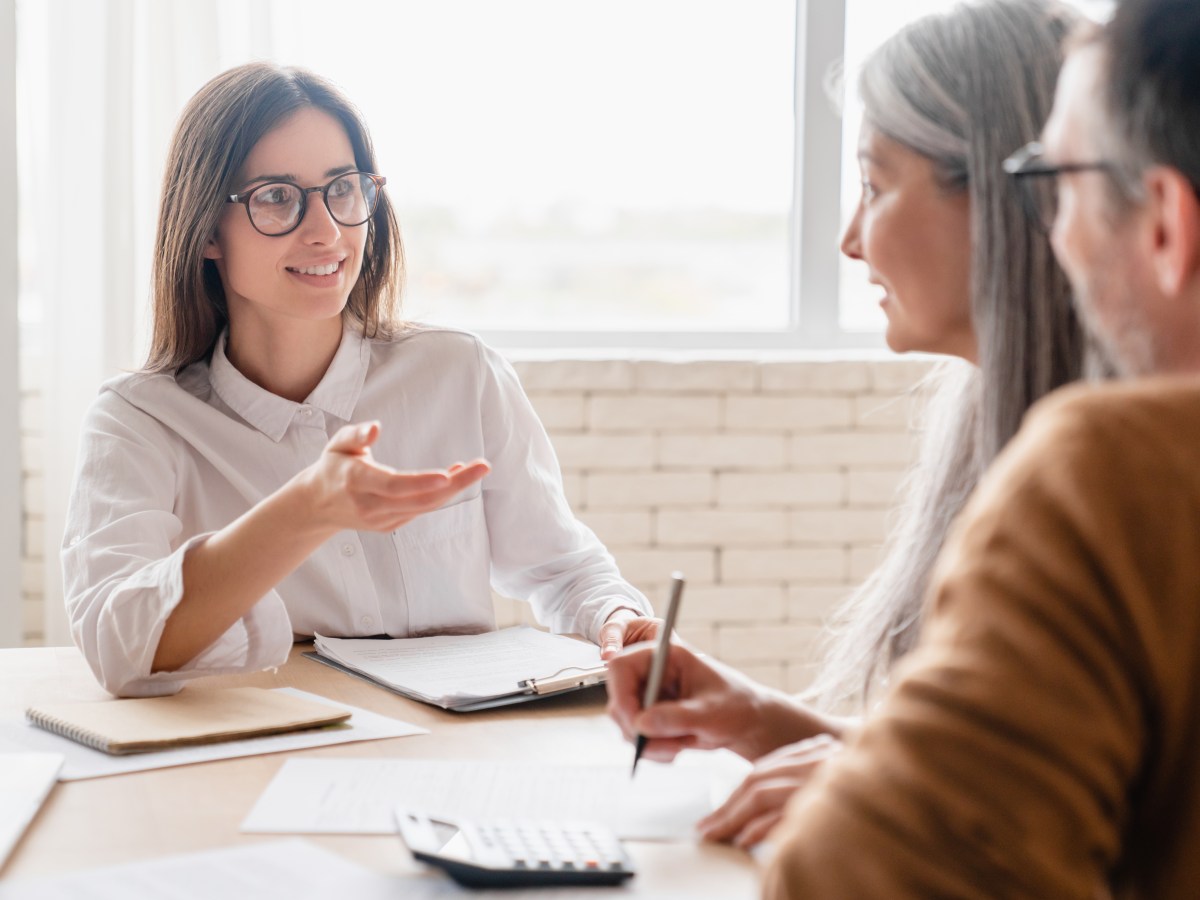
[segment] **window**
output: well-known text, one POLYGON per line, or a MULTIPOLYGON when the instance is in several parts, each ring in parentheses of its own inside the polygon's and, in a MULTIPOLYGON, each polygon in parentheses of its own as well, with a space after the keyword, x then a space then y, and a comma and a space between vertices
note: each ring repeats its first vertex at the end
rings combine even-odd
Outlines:
MULTIPOLYGON (((373 3, 348 0, 337 7, 345 27, 310 27, 330 17, 323 3, 290 0, 273 6, 274 58, 307 66, 336 80, 362 108, 374 135, 405 238, 408 260, 407 313, 413 318, 452 323, 483 331, 499 342, 698 345, 797 344, 803 317, 795 298, 801 273, 794 246, 803 223, 793 218, 797 177, 797 45, 828 46, 829 28, 841 41, 840 2, 823 2, 797 27, 796 4, 782 0, 531 0, 373 3)), ((838 133, 834 110, 818 84, 836 52, 818 61, 814 120, 824 126, 825 159, 836 166, 838 133)), ((813 271, 835 269, 837 179, 823 192, 826 260, 813 271)), ((834 301, 835 284, 827 280, 819 294, 834 301)))

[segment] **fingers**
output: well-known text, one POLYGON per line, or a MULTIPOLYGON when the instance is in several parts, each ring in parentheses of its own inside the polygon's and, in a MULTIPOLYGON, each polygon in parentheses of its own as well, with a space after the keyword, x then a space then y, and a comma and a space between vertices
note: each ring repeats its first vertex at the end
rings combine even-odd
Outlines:
POLYGON ((419 505, 427 501, 423 495, 441 493, 447 498, 484 477, 491 469, 486 461, 478 460, 466 465, 460 464, 454 471, 446 470, 400 471, 370 460, 362 460, 348 477, 349 488, 353 491, 399 501, 410 500, 419 505))
POLYGON ((369 448, 379 439, 380 425, 378 420, 346 426, 338 430, 326 446, 320 461, 310 468, 305 485, 312 491, 313 505, 337 526, 383 531, 395 530, 418 516, 444 506, 457 494, 479 481, 490 472, 490 465, 482 458, 467 463, 456 462, 445 470, 400 471, 374 461, 369 448))
POLYGON ((389 502, 398 513, 407 513, 410 519, 420 514, 431 511, 445 505, 464 490, 479 481, 490 472, 490 465, 484 461, 480 460, 464 466, 448 476, 443 484, 435 486, 429 490, 389 497, 389 502))
MULTIPOLYGON (((688 740, 688 746, 708 746, 711 712, 709 700, 703 690, 698 690, 696 696, 680 694, 684 686, 690 692, 698 683, 697 676, 704 677, 709 674, 707 663, 697 657, 686 645, 672 642, 666 665, 661 694, 673 699, 661 701, 646 710, 642 709, 645 685, 648 679, 655 649, 652 643, 640 643, 626 649, 608 661, 608 710, 627 738, 642 734, 649 738, 679 738, 688 740)), ((718 718, 718 729, 722 723, 718 718)))
POLYGON ((772 830, 783 819, 783 806, 780 809, 760 816, 750 821, 732 840, 734 846, 747 851, 767 838, 772 830))
POLYGON ((763 757, 720 807, 696 825, 704 839, 721 842, 732 842, 744 848, 762 840, 781 816, 783 808, 794 793, 804 787, 824 763, 841 749, 842 743, 828 735, 821 735, 780 748, 763 757))
POLYGON ((646 623, 655 623, 659 620, 647 618, 628 608, 619 608, 610 614, 599 632, 597 642, 601 649, 601 659, 606 661, 614 657, 625 646, 649 639, 657 629, 653 624, 648 630, 646 623))
POLYGON ((654 650, 650 644, 628 648, 607 661, 606 688, 608 697, 607 712, 620 728, 626 739, 633 740, 636 735, 633 723, 636 716, 640 713, 645 682, 648 677, 654 650))
POLYGON ((602 660, 608 660, 617 655, 623 646, 624 638, 627 623, 623 618, 615 621, 610 621, 601 627, 599 634, 600 655, 602 660))
POLYGON ((453 471, 448 473, 452 484, 461 490, 463 488, 480 480, 491 471, 490 463, 483 459, 478 459, 466 464, 455 464, 453 471))
POLYGON ((690 738, 679 738, 655 739, 648 740, 643 751, 643 758, 656 762, 665 763, 671 763, 681 751, 695 746, 695 742, 690 738))
POLYGON ((627 623, 624 632, 623 641, 626 646, 639 642, 657 640, 659 629, 663 623, 660 618, 637 617, 627 623))
POLYGON ((490 466, 482 459, 462 466, 452 473, 446 471, 400 472, 364 459, 348 478, 348 489, 357 506, 366 526, 380 530, 395 530, 420 515, 434 510, 444 505, 463 490, 480 480, 490 471, 490 466))
POLYGON ((807 783, 807 779, 777 778, 752 784, 748 789, 734 792, 724 804, 696 825, 705 840, 720 842, 736 841, 739 846, 748 846, 762 839, 766 832, 781 817, 783 808, 797 790, 807 783))
POLYGON ((675 738, 698 737, 706 733, 711 725, 711 706, 704 699, 683 699, 664 701, 657 703, 634 718, 634 726, 640 733, 652 738, 675 738))
POLYGON ((363 423, 348 425, 341 428, 327 444, 326 449, 330 451, 354 455, 361 455, 379 438, 380 424, 377 420, 363 423))

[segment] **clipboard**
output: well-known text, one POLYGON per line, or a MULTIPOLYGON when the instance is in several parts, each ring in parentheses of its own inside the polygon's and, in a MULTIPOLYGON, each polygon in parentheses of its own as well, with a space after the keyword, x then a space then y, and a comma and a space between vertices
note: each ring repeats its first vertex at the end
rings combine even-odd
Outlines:
POLYGON ((533 701, 546 697, 555 696, 604 685, 606 678, 606 670, 581 670, 587 673, 586 678, 577 674, 560 677, 556 674, 548 677, 524 679, 513 692, 472 701, 447 705, 389 684, 312 651, 304 651, 302 656, 402 696, 452 712, 473 712, 533 701))
POLYGON ((600 661, 598 648, 593 644, 542 632, 525 625, 474 635, 448 635, 416 638, 362 639, 315 638, 314 651, 302 654, 310 659, 368 681, 400 695, 450 711, 467 712, 526 702, 603 685, 608 671, 600 661))
POLYGON ((605 683, 607 671, 605 666, 587 668, 573 666, 564 668, 548 676, 524 679, 518 683, 518 687, 526 692, 541 696, 605 683))

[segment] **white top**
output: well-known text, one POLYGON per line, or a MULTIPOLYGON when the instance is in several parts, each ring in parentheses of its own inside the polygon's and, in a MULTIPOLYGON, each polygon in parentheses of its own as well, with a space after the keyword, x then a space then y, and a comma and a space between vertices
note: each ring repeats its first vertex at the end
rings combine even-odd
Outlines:
POLYGON ((111 692, 129 696, 173 693, 195 676, 256 670, 282 664, 295 637, 388 635, 402 637, 447 630, 495 629, 491 584, 500 594, 528 599, 540 623, 557 632, 582 634, 594 640, 607 617, 621 606, 652 614, 645 597, 621 578, 613 559, 591 531, 575 519, 566 500, 555 453, 511 366, 472 334, 417 326, 390 340, 366 340, 348 328, 324 378, 303 404, 286 400, 250 382, 227 360, 221 336, 209 362, 197 362, 178 374, 126 374, 104 383, 84 422, 79 469, 69 504, 62 559, 65 595, 73 636, 100 682, 111 692), (375 419, 383 424, 372 454, 380 463, 404 470, 439 468, 484 456, 493 471, 447 505, 388 534, 345 530, 326 542, 211 646, 178 671, 150 674, 151 663, 166 620, 182 596, 182 561, 190 544, 229 523, 316 460, 334 433, 347 423, 375 419))

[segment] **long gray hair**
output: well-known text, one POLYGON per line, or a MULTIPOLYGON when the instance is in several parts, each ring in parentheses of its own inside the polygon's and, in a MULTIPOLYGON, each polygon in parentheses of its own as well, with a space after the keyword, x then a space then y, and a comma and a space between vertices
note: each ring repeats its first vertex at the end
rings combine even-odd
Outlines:
POLYGON ((933 391, 925 411, 920 455, 904 484, 904 498, 879 568, 835 613, 829 650, 820 676, 808 696, 828 708, 869 700, 872 690, 915 643, 930 571, 950 527, 986 468, 1015 433, 1028 407, 1045 394, 1085 373, 1086 342, 1072 307, 1068 284, 1053 257, 1049 241, 1026 216, 1016 190, 1000 167, 1010 153, 1038 134, 1049 113, 1066 35, 1077 19, 1069 9, 1049 0, 984 0, 920 19, 892 37, 869 57, 858 79, 865 124, 932 161, 943 186, 968 191, 970 206, 971 262, 970 290, 971 312, 978 345, 978 368, 961 361, 944 363, 922 386, 933 391))

